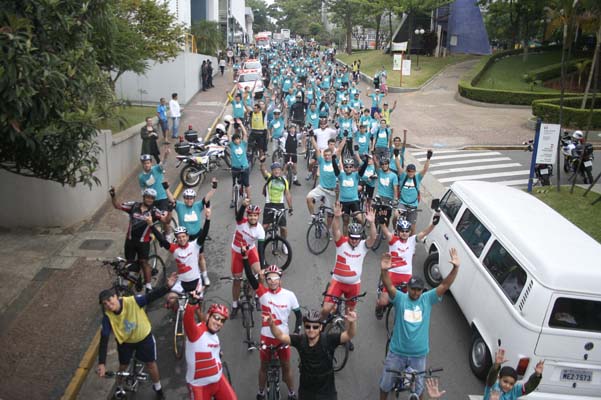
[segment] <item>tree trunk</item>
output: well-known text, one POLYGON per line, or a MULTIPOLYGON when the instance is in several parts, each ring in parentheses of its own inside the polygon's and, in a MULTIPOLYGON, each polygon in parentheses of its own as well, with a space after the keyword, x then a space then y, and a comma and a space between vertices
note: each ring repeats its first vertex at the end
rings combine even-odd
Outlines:
POLYGON ((346 33, 346 53, 350 55, 351 53, 352 55, 352 24, 351 15, 350 10, 345 17, 346 33))
POLYGON ((408 30, 408 37, 407 54, 407 58, 411 60, 411 50, 413 31, 413 17, 411 9, 407 14, 408 30))
POLYGON ((584 96, 581 105, 581 109, 584 109, 586 104, 587 99, 591 84, 597 60, 598 59, 601 46, 601 23, 597 32, 596 37, 597 41, 593 58, 592 63, 590 69, 589 75, 584 93, 584 96))
POLYGON ((380 36, 380 32, 381 20, 382 14, 378 14, 377 16, 376 14, 376 29, 375 48, 376 50, 379 49, 380 45, 379 36, 380 36))
POLYGON ((392 26, 392 11, 389 11, 389 37, 388 41, 390 45, 390 49, 392 50, 393 33, 392 26))

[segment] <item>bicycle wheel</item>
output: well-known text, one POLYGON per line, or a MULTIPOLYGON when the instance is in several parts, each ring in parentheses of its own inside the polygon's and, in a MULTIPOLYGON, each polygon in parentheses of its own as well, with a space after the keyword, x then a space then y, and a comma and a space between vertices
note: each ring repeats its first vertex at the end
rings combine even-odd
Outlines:
POLYGON ((238 184, 237 183, 234 187, 233 185, 233 197, 234 209, 234 213, 237 213, 237 211, 239 208, 241 202, 240 197, 240 187, 242 187, 238 184))
POLYGON ((284 156, 283 152, 279 147, 272 155, 272 162, 277 162, 281 164, 283 163, 284 156))
POLYGON ((206 174, 204 170, 198 166, 194 165, 188 164, 181 170, 180 175, 180 179, 182 183, 185 187, 194 187, 200 185, 204 180, 206 174))
POLYGON ((252 337, 252 329, 254 325, 252 310, 252 307, 249 301, 245 301, 240 304, 241 308, 242 316, 242 322, 245 332, 246 344, 250 344, 252 337))
POLYGON ((372 246, 372 250, 375 251, 380 247, 382 240, 381 224, 377 224, 376 231, 377 229, 377 233, 376 238, 373 245, 372 246))
POLYGON ((279 382, 275 381, 276 382, 272 382, 268 380, 267 385, 266 391, 267 393, 267 400, 280 400, 280 397, 279 382))
POLYGON ((394 308, 390 303, 387 308, 386 313, 385 323, 387 334, 389 338, 392 336, 394 325, 394 321, 395 315, 394 308))
POLYGON ((183 310, 177 309, 176 316, 174 328, 174 353, 177 360, 181 359, 184 353, 185 341, 185 335, 183 325, 183 310))
POLYGON ((292 250, 288 241, 281 237, 277 236, 275 237, 271 237, 266 240, 264 246, 264 258, 267 265, 276 265, 283 270, 286 270, 290 264, 292 257, 292 250))
POLYGON ((312 254, 318 255, 324 252, 327 248, 329 244, 330 238, 330 234, 328 229, 326 225, 322 222, 313 222, 309 227, 307 231, 306 237, 307 245, 312 254))
MULTIPOLYGON (((349 352, 349 347, 348 342, 336 347, 333 356, 333 368, 334 372, 338 372, 343 369, 346 364, 348 360, 349 352)), ((337 318, 331 323, 326 327, 326 334, 341 334, 345 330, 343 318, 337 318)))
POLYGON ((166 282, 166 271, 164 262, 161 257, 155 254, 148 259, 150 263, 152 268, 152 274, 151 283, 153 288, 160 286, 166 282))
POLYGON ((227 380, 230 384, 232 383, 231 379, 231 375, 227 361, 222 360, 222 372, 225 376, 227 380))

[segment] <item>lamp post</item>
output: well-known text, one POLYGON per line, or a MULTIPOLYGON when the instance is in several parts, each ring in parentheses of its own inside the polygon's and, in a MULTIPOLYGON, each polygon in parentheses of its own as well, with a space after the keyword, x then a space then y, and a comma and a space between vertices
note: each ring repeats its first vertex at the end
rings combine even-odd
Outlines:
MULTIPOLYGON (((425 32, 426 31, 422 28, 417 28, 419 29, 415 29, 414 33, 417 37, 422 36, 425 32)), ((419 50, 417 53, 417 61, 416 70, 419 70, 419 50)), ((420 40, 420 47, 421 45, 421 38, 420 40)))

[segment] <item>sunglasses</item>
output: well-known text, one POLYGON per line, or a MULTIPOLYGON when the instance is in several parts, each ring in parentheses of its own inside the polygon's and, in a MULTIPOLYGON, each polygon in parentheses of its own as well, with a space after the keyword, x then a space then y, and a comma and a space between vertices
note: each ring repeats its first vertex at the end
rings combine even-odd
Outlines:
POLYGON ((320 326, 319 324, 305 324, 304 327, 307 330, 319 330, 320 326))
POLYGON ((186 200, 189 199, 194 200, 195 198, 196 197, 188 196, 184 196, 185 201, 186 200))
POLYGON ((225 323, 226 319, 226 318, 223 317, 215 314, 214 314, 211 316, 216 322, 220 322, 225 323))
POLYGON ((410 230, 399 230, 400 233, 410 233, 410 230))
POLYGON ((281 278, 279 276, 276 276, 272 277, 268 277, 265 279, 269 282, 276 282, 280 280, 281 278))

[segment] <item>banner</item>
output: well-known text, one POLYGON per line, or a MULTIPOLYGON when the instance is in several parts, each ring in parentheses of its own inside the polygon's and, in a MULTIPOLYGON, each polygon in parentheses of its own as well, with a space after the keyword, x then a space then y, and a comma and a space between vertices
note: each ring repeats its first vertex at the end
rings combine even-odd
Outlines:
POLYGON ((400 54, 394 54, 393 59, 393 69, 394 71, 398 71, 401 70, 401 65, 402 55, 400 54))
POLYGON ((402 67, 402 75, 405 76, 410 76, 411 72, 411 60, 403 60, 402 67))
POLYGON ((550 124, 542 123, 541 126, 537 149, 536 159, 535 164, 555 164, 557 152, 557 148, 561 127, 557 124, 550 124))

